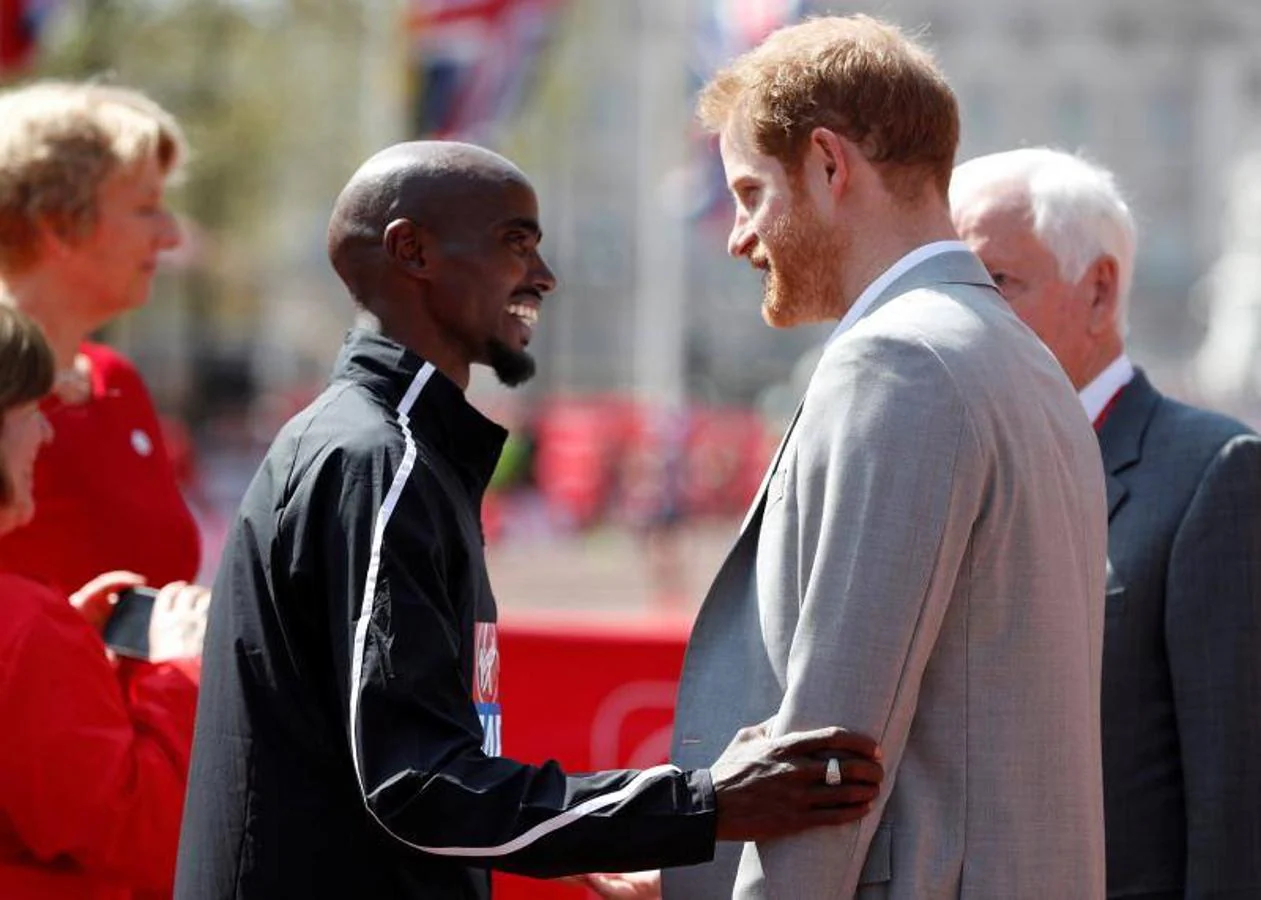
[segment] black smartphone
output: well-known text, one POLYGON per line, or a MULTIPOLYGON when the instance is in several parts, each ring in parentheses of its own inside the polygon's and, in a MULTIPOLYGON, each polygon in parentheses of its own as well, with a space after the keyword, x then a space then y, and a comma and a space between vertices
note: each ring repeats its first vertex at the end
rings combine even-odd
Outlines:
POLYGON ((119 598, 102 632, 104 643, 112 650, 120 655, 143 659, 149 659, 149 626, 158 590, 147 587, 134 587, 119 591, 119 598))

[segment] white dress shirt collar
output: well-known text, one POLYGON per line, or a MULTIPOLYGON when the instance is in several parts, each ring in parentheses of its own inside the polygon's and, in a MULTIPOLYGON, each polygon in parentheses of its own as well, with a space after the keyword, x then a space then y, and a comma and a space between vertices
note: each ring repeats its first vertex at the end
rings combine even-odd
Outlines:
POLYGON ((923 245, 911 251, 898 260, 867 286, 847 311, 829 337, 827 343, 829 344, 852 327, 862 316, 876 299, 897 279, 914 267, 933 257, 950 252, 970 252, 968 246, 959 240, 945 240, 923 245))
POLYGON ((1094 423, 1112 400, 1134 377, 1135 369, 1124 352, 1115 359, 1091 382, 1079 392, 1079 397, 1091 422, 1094 423))

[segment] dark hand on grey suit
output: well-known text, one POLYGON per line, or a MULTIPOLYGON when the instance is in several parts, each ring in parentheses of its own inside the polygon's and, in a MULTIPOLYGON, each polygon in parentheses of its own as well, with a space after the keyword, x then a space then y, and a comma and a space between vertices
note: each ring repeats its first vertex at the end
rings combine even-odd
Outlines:
POLYGON ((778 837, 817 826, 846 824, 869 813, 883 777, 878 744, 867 736, 833 727, 770 738, 766 725, 743 728, 711 768, 716 800, 718 840, 749 841, 778 837), (828 758, 841 759, 842 782, 832 787, 825 782, 828 758))

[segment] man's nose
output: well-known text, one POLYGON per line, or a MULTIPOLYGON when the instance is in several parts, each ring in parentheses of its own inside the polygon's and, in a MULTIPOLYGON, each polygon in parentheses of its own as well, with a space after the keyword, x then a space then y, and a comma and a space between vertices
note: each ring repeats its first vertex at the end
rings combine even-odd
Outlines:
POLYGON ((540 254, 536 259, 536 265, 533 274, 532 282, 537 289, 542 293, 546 293, 554 290, 557 284, 557 278, 540 254))
POLYGON ((749 227, 749 221, 746 215, 737 214, 728 238, 727 250, 732 257, 739 258, 748 252, 755 235, 753 229, 749 227))

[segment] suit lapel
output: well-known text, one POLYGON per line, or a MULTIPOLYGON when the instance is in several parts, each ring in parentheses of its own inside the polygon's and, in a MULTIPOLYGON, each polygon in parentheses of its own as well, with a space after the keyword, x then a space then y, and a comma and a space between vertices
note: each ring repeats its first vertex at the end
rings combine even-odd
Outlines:
POLYGON ((790 437, 800 416, 804 402, 804 398, 799 403, 794 414, 768 467, 758 490, 742 523, 739 533, 741 535, 747 530, 764 503, 771 479, 777 469, 790 437))
POLYGON ((1104 467, 1109 521, 1128 493, 1123 473, 1141 459, 1143 440, 1152 415, 1160 397, 1141 370, 1136 370, 1134 377, 1122 390, 1098 434, 1104 467))
MULTIPOLYGON (((945 252, 924 261, 894 280, 872 303, 860 319, 865 318, 878 308, 896 297, 914 290, 941 284, 965 283, 995 289, 988 273, 975 255, 966 251, 958 250, 945 252)), ((740 528, 741 535, 751 526, 764 502, 767 490, 801 413, 805 398, 799 404, 740 528)))
POLYGON ((1105 482, 1108 513, 1108 519, 1110 520, 1123 499, 1128 494, 1128 490, 1120 479, 1109 473, 1105 473, 1105 482))
MULTIPOLYGON (((778 469, 804 409, 804 396, 796 410, 772 459, 732 546, 706 594, 695 621, 684 666, 676 724, 702 714, 697 710, 711 700, 698 697, 687 687, 699 681, 689 674, 696 647, 719 640, 724 630, 752 604, 756 623, 756 558, 761 524, 771 480, 778 469)), ((987 287, 995 291, 995 302, 1003 303, 984 268, 972 253, 964 251, 951 251, 929 259, 897 278, 873 303, 863 317, 893 298, 909 291, 941 284, 964 283, 987 287)), ((681 743, 674 747, 675 758, 679 760, 682 747, 681 743)), ((676 740, 682 740, 682 732, 676 730, 676 740)))

